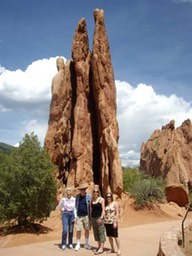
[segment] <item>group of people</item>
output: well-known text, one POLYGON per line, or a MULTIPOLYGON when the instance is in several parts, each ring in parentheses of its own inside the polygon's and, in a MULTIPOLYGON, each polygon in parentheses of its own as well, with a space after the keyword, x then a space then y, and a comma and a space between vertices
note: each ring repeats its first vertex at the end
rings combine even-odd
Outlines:
POLYGON ((106 200, 101 195, 100 190, 98 185, 95 185, 91 196, 86 191, 88 184, 80 184, 79 188, 79 192, 74 198, 72 188, 66 188, 66 196, 61 199, 58 206, 62 213, 62 224, 63 228, 62 231, 61 248, 65 251, 67 244, 67 235, 68 237, 68 247, 73 250, 73 239, 74 223, 76 226, 76 242, 75 251, 78 251, 80 248, 81 232, 84 228, 85 234, 85 238, 84 249, 91 250, 92 248, 89 244, 89 233, 92 225, 94 237, 95 240, 98 244, 97 248, 93 250, 95 255, 103 254, 104 250, 104 244, 106 240, 106 236, 108 237, 111 249, 106 252, 109 253, 115 253, 115 243, 117 248, 117 256, 121 256, 120 248, 120 244, 118 236, 118 225, 119 211, 117 202, 113 201, 113 196, 111 192, 106 192, 106 200))

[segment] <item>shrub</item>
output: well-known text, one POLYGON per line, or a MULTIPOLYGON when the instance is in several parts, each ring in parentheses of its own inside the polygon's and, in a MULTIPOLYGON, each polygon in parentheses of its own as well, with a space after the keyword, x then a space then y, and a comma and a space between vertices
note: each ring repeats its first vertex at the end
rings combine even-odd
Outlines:
POLYGON ((144 180, 146 176, 147 175, 143 172, 139 171, 139 169, 135 168, 123 168, 123 185, 124 191, 129 192, 130 192, 135 182, 139 180, 144 180))
POLYGON ((135 200, 135 208, 138 209, 145 207, 149 207, 156 201, 162 201, 162 200, 164 197, 164 188, 165 184, 163 179, 162 178, 158 178, 148 177, 148 178, 137 180, 133 185, 130 192, 132 198, 133 197, 135 200))
POLYGON ((13 150, 10 155, 2 156, 1 154, 0 171, 0 222, 2 223, 13 220, 11 219, 17 220, 19 225, 24 225, 28 223, 40 222, 48 217, 54 205, 56 194, 56 181, 53 175, 54 166, 51 162, 47 153, 40 145, 36 136, 32 133, 31 135, 26 135, 20 144, 19 147, 13 150))

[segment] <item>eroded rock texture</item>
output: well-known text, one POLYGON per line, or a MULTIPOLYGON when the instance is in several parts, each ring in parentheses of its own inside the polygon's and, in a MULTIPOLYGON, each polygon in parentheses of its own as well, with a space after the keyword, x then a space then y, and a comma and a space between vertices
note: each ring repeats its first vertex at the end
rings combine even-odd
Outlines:
POLYGON ((95 184, 99 185, 103 195, 109 190, 121 197, 122 189, 122 171, 118 148, 118 140, 119 134, 118 125, 116 117, 116 92, 108 39, 104 22, 104 11, 96 9, 94 12, 95 26, 92 53, 89 49, 88 35, 86 26, 86 22, 84 18, 79 21, 74 36, 72 47, 72 60, 67 63, 62 65, 53 79, 52 86, 52 98, 51 102, 49 124, 45 141, 45 146, 51 156, 52 161, 59 167, 59 177, 65 185, 77 187, 82 182, 87 182, 91 188, 95 184))
POLYGON ((141 154, 140 165, 141 169, 149 173, 153 176, 162 176, 165 180, 168 185, 179 184, 183 184, 186 189, 191 188, 192 186, 192 122, 188 119, 183 122, 181 126, 175 129, 174 121, 172 121, 168 124, 162 127, 162 130, 155 130, 147 142, 143 143, 141 149, 141 154))
POLYGON ((89 50, 88 35, 86 27, 86 23, 83 17, 79 22, 75 33, 72 48, 72 56, 75 68, 76 76, 76 102, 74 108, 74 122, 72 144, 71 167, 69 179, 68 181, 70 185, 78 185, 82 180, 89 183, 93 181, 93 172, 92 168, 93 162, 93 141, 92 137, 91 116, 91 112, 90 105, 91 101, 90 92, 90 60, 91 54, 89 50))
POLYGON ((118 125, 116 117, 116 95, 114 79, 114 75, 112 66, 109 45, 106 30, 104 23, 104 11, 96 9, 94 12, 95 24, 95 28, 93 42, 92 57, 91 64, 93 76, 92 79, 92 83, 95 105, 98 128, 98 136, 100 156, 100 174, 99 178, 102 182, 102 186, 106 191, 109 186, 113 187, 117 194, 121 193, 122 187, 122 174, 121 165, 119 157, 118 147, 117 143, 119 134, 118 125))
POLYGON ((165 195, 168 202, 173 202, 177 203, 180 207, 185 207, 189 202, 189 197, 188 192, 184 186, 184 185, 179 184, 179 185, 174 184, 176 185, 172 185, 166 186, 165 191, 165 195))
POLYGON ((66 182, 70 168, 71 150, 71 146, 73 114, 72 107, 73 103, 72 92, 72 87, 75 87, 75 80, 71 78, 75 76, 75 74, 72 61, 68 61, 65 65, 63 58, 57 58, 57 64, 58 72, 55 76, 52 81, 52 97, 50 107, 50 111, 48 127, 47 133, 45 139, 45 147, 48 151, 50 155, 52 160, 59 168, 60 173, 58 178, 62 179, 64 184, 66 182))

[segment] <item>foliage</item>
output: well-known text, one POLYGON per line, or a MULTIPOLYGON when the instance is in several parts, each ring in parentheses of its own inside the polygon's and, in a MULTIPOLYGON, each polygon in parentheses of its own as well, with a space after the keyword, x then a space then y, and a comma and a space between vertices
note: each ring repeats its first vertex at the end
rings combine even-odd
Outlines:
POLYGON ((56 182, 53 176, 53 171, 54 167, 46 151, 41 147, 37 137, 32 132, 31 136, 26 134, 19 146, 12 151, 10 155, 0 155, 0 222, 2 223, 13 220, 17 220, 19 225, 24 225, 29 222, 32 223, 36 221, 41 221, 49 216, 50 212, 53 208, 56 194, 56 182))
POLYGON ((123 168, 123 185, 124 191, 129 192, 131 191, 133 185, 137 180, 141 180, 145 179, 146 175, 144 172, 139 171, 139 169, 137 168, 123 168))
POLYGON ((131 190, 131 195, 134 199, 135 197, 135 205, 136 209, 143 208, 141 207, 149 206, 149 207, 156 201, 162 201, 164 197, 164 182, 162 178, 156 178, 150 177, 148 178, 143 180, 139 180, 135 182, 131 190))
POLYGON ((129 169, 125 171, 124 171, 123 175, 124 189, 125 191, 129 192, 131 196, 135 199, 135 208, 138 209, 145 207, 149 207, 156 201, 162 201, 164 197, 164 192, 165 184, 164 180, 160 177, 155 178, 149 176, 143 172, 138 170, 139 169, 129 169))
POLYGON ((1 142, 0 143, 0 153, 9 154, 14 147, 5 143, 1 142))

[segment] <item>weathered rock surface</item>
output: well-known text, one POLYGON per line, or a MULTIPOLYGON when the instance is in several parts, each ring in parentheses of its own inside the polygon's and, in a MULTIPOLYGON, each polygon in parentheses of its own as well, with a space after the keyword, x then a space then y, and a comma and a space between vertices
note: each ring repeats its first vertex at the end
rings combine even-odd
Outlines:
POLYGON ((52 98, 51 102, 49 124, 45 141, 45 147, 48 151, 52 160, 59 168, 59 177, 65 185, 77 187, 82 182, 87 182, 91 188, 94 184, 98 184, 104 196, 108 189, 109 190, 121 197, 122 189, 122 171, 118 148, 118 143, 119 133, 116 115, 116 92, 108 39, 104 22, 104 11, 96 9, 94 12, 95 26, 93 41, 93 48, 92 53, 89 49, 88 35, 86 26, 86 22, 84 18, 79 21, 74 36, 72 47, 72 61, 62 65, 53 79, 52 86, 52 98))
POLYGON ((163 233, 160 239, 159 244, 159 250, 157 256, 185 256, 181 250, 178 244, 180 232, 180 230, 175 228, 173 228, 169 230, 168 231, 163 233))
POLYGON ((72 89, 73 83, 71 78, 74 74, 73 64, 70 60, 65 64, 63 58, 57 58, 57 64, 58 72, 55 76, 52 81, 52 97, 50 107, 50 111, 48 127, 47 133, 45 139, 45 147, 49 153, 53 162, 58 166, 60 171, 59 178, 63 178, 62 179, 65 184, 69 170, 71 150, 71 137, 72 117, 71 119, 72 111, 72 89))
POLYGON ((181 185, 172 185, 166 186, 165 191, 166 198, 168 202, 173 202, 177 203, 180 207, 184 207, 189 203, 189 199, 188 192, 183 185, 179 184, 181 185))
POLYGON ((75 33, 72 48, 72 56, 75 68, 76 76, 76 103, 74 107, 74 122, 72 144, 72 149, 70 173, 68 181, 68 185, 77 185, 83 181, 88 183, 93 182, 93 172, 92 168, 93 162, 93 141, 92 136, 91 115, 90 102, 91 104, 90 85, 90 62, 91 54, 89 50, 88 34, 87 32, 86 23, 83 17, 79 22, 75 33))
POLYGON ((91 64, 93 76, 92 82, 95 105, 97 118, 98 130, 98 134, 100 157, 100 176, 101 184, 105 191, 110 187, 118 194, 120 194, 122 190, 122 172, 118 149, 118 140, 119 134, 118 125, 116 117, 116 95, 114 79, 114 75, 112 66, 108 39, 104 23, 104 14, 103 10, 96 9, 94 12, 95 24, 95 28, 93 42, 92 57, 91 64))
POLYGON ((162 127, 162 130, 155 130, 147 142, 143 143, 141 149, 140 168, 153 176, 161 176, 166 180, 167 185, 182 184, 188 189, 192 187, 192 122, 188 119, 183 122, 181 126, 175 129, 174 121, 173 120, 168 124, 162 127))

